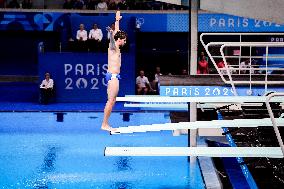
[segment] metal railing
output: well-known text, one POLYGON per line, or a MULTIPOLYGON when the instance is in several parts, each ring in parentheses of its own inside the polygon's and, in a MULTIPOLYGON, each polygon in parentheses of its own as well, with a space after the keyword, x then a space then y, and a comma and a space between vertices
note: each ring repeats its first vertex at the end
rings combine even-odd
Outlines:
POLYGON ((284 60, 284 56, 270 55, 268 54, 269 50, 269 47, 284 47, 284 42, 242 42, 242 36, 249 35, 249 36, 256 35, 275 35, 279 36, 280 35, 284 35, 284 33, 202 33, 200 36, 200 40, 205 49, 205 50, 219 75, 224 83, 232 86, 234 94, 237 95, 237 92, 235 88, 235 84, 249 84, 251 89, 252 84, 265 84, 265 92, 267 92, 267 84, 284 84, 284 81, 268 81, 268 77, 269 71, 278 70, 284 70, 283 68, 277 68, 280 65, 268 66, 268 59, 274 59, 276 58, 284 60), (204 36, 209 36, 207 35, 214 36, 222 36, 220 35, 229 36, 239 36, 240 42, 210 42, 205 44, 204 40, 204 36), (233 81, 232 75, 234 75, 233 71, 238 71, 239 75, 244 69, 249 71, 249 81, 233 81), (223 49, 228 47, 239 47, 239 56, 226 56, 223 49), (251 51, 252 47, 260 47, 265 48, 265 56, 253 56, 251 51), (256 70, 259 74, 266 75, 264 81, 252 81, 252 76, 256 70), (213 56, 209 49, 209 48, 214 46, 215 47, 219 47, 220 49, 221 56, 213 56), (265 59, 265 65, 252 65, 253 58, 261 58, 265 59), (239 65, 229 65, 226 58, 239 58, 239 65), (247 68, 241 68, 240 64, 242 58, 249 58, 249 65, 247 65, 247 68), (218 68, 218 64, 216 62, 214 58, 222 58, 225 68, 218 68), (242 47, 249 47, 249 56, 243 56, 241 51, 242 47), (228 76, 229 82, 224 76, 224 74, 228 76), (264 74, 260 73, 264 71, 264 74))
POLYGON ((270 118, 272 122, 273 128, 275 132, 277 139, 282 151, 282 152, 284 156, 284 146, 283 141, 282 139, 277 125, 276 122, 272 109, 270 105, 270 102, 271 98, 275 97, 276 96, 284 96, 284 93, 273 93, 269 94, 266 98, 266 105, 270 118))
MULTIPOLYGON (((232 85, 233 89, 235 89, 235 85, 233 84, 249 84, 251 89, 251 85, 254 84, 264 84, 265 86, 265 92, 267 92, 267 85, 270 84, 284 84, 284 81, 268 81, 268 69, 274 69, 272 68, 268 68, 268 53, 269 47, 284 47, 284 43, 280 43, 264 42, 228 42, 226 43, 222 43, 222 45, 220 49, 220 52, 223 58, 223 60, 225 64, 226 71, 229 77, 231 85, 232 85), (237 47, 235 46, 246 47, 256 47, 265 47, 266 51, 265 56, 265 80, 263 81, 252 81, 252 72, 251 59, 250 57, 250 62, 249 66, 250 70, 250 80, 248 81, 233 81, 232 78, 225 56, 224 52, 224 48, 227 47, 237 47)), ((211 45, 211 43, 210 43, 205 46, 207 46, 211 45)))

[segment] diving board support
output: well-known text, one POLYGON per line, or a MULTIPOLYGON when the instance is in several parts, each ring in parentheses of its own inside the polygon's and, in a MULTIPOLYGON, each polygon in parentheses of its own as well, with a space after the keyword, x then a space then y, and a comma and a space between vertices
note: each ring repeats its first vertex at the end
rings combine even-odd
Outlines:
MULTIPOLYGON (((188 71, 190 71, 190 75, 196 75, 197 73, 197 64, 195 63, 198 57, 196 49, 197 49, 198 45, 198 1, 194 0, 190 2, 191 6, 190 5, 191 13, 191 18, 190 16, 191 22, 190 21, 191 27, 191 32, 189 32, 190 37, 191 41, 189 44, 189 47, 191 52, 191 56, 189 56, 188 67, 188 71)), ((191 102, 189 103, 188 104, 188 121, 196 121, 197 119, 197 106, 196 102, 191 102)), ((188 146, 195 147, 197 144, 197 129, 190 129, 192 130, 188 130, 188 146)), ((196 157, 189 157, 188 159, 191 163, 195 163, 196 161, 196 157)))
POLYGON ((284 147, 282 139, 278 128, 277 125, 275 118, 270 105, 270 101, 273 97, 278 96, 284 96, 284 93, 272 93, 268 95, 265 104, 266 102, 266 106, 268 110, 269 115, 271 119, 272 123, 277 139, 282 151, 283 156, 284 154, 284 147))
POLYGON ((193 156, 216 157, 259 157, 280 158, 284 158, 280 147, 106 147, 104 153, 105 156, 193 156))
MULTIPOLYGON (((188 132, 188 147, 196 147, 197 145, 198 130, 196 129, 189 129, 188 132)), ((189 116, 189 120, 190 122, 194 122, 197 121, 197 103, 195 102, 191 102, 188 104, 189 108, 189 113, 188 111, 189 115, 187 116, 189 116)), ((192 156, 191 155, 189 159, 191 163, 195 163, 196 161, 196 157, 192 156)))

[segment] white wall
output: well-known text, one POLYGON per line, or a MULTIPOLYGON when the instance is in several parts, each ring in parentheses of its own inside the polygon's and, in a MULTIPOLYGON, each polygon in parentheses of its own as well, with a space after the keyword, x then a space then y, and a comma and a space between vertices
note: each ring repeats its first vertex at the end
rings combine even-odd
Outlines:
POLYGON ((273 23, 284 24, 284 1, 282 0, 200 0, 200 9, 201 9, 214 12, 221 13, 229 14, 243 17, 252 18, 261 20, 273 22, 273 23))

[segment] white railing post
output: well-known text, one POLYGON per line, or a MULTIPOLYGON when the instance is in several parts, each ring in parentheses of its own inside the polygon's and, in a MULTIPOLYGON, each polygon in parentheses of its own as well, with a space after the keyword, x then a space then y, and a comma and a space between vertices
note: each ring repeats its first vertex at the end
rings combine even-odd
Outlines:
MULTIPOLYGON (((239 56, 239 67, 240 69, 241 57, 242 49, 240 45, 239 56)), ((240 34, 240 42, 242 42, 242 34, 240 34)), ((241 71, 239 68, 239 73, 240 75, 241 71)))
POLYGON ((266 63, 265 78, 265 93, 267 93, 267 86, 268 72, 268 51, 269 53, 268 48, 268 44, 266 47, 266 54, 265 59, 266 63))
POLYGON ((230 82, 232 86, 234 95, 236 96, 238 95, 236 90, 234 82, 232 78, 231 73, 228 66, 223 50, 225 46, 226 45, 222 45, 220 49, 220 52, 221 54, 225 65, 226 71, 228 75, 230 82))
POLYGON ((250 70, 249 68, 249 75, 250 83, 249 87, 250 85, 249 94, 252 95, 252 81, 251 83, 252 79, 252 70, 251 57, 251 48, 252 48, 250 45, 250 59, 249 66, 250 70))
POLYGON ((270 99, 275 96, 284 96, 284 93, 273 93, 269 94, 266 98, 266 105, 270 118, 272 122, 273 126, 277 139, 282 151, 282 152, 284 156, 284 145, 278 128, 276 122, 273 112, 270 105, 270 99))

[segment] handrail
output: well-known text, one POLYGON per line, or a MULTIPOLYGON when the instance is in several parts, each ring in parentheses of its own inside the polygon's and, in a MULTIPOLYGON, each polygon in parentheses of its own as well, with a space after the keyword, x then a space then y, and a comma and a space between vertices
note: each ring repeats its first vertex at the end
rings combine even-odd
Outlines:
POLYGON ((265 56, 265 69, 266 67, 265 74, 265 91, 267 91, 268 85, 267 87, 268 77, 268 53, 269 51, 268 44, 265 49, 266 49, 265 53, 266 51, 265 56))
MULTIPOLYGON (((225 56, 224 58, 224 54, 223 50, 225 46, 224 45, 226 44, 223 44, 220 49, 220 52, 222 56, 222 58, 224 62, 226 71, 227 71, 227 75, 229 76, 230 83, 232 86, 234 93, 234 95, 238 96, 237 95, 237 94, 234 82, 232 78, 232 76, 229 70, 229 69, 225 56)), ((214 64, 216 64, 217 68, 218 67, 215 61, 214 64)))
POLYGON ((205 50, 213 64, 219 75, 224 83, 228 83, 227 82, 220 70, 218 68, 217 64, 216 64, 214 59, 209 51, 209 44, 206 44, 206 46, 202 38, 203 36, 203 32, 200 37, 200 40, 202 44, 203 45, 205 50))
MULTIPOLYGON (((249 68, 250 68, 249 71, 249 75, 250 79, 249 77, 250 84, 249 87, 250 87, 249 91, 249 95, 253 94, 252 93, 252 63, 251 65, 252 60, 251 53, 252 48, 250 45, 250 55, 249 68)), ((239 74, 240 72, 242 70, 239 70, 239 74)), ((240 65, 240 63, 238 64, 240 65)), ((238 67, 240 68, 240 66, 238 67)), ((240 48, 241 50, 241 47, 240 48)))
POLYGON ((283 155, 284 155, 284 145, 278 128, 276 122, 274 115, 271 108, 270 103, 271 98, 272 98, 276 96, 284 96, 284 93, 273 93, 269 94, 266 98, 266 105, 270 118, 272 122, 273 128, 275 132, 277 139, 282 151, 283 155))
MULTIPOLYGON (((266 65, 265 82, 264 80, 265 87, 265 91, 267 91, 267 87, 268 83, 267 78, 268 70, 267 66, 268 68, 267 60, 268 62, 268 48, 271 47, 284 47, 284 43, 282 42, 278 42, 274 43, 270 42, 224 42, 220 49, 220 52, 222 56, 228 76, 229 76, 230 83, 232 86, 233 90, 236 90, 234 80, 233 82, 231 74, 229 71, 228 66, 224 53, 224 48, 227 47, 239 47, 237 46, 244 47, 253 47, 251 46, 258 47, 265 47, 266 49, 266 55, 265 57, 266 61, 266 65)), ((218 42, 212 42, 206 45, 213 44, 221 44, 218 42)), ((216 64, 215 60, 212 64, 216 64)), ((252 82, 253 81, 250 81, 250 85, 252 82)))
POLYGON ((220 45, 231 46, 240 47, 238 46, 245 47, 253 46, 256 47, 266 47, 264 46, 268 45, 272 47, 275 47, 284 46, 284 42, 211 42, 207 44, 207 45, 211 44, 209 45, 220 45))
MULTIPOLYGON (((242 56, 242 58, 248 58, 252 57, 250 58, 262 59, 265 57, 263 56, 244 56, 246 55, 242 56)), ((271 58, 279 59, 277 58, 281 59, 284 59, 284 56, 280 56, 276 55, 278 56, 273 56, 273 54, 269 55, 268 54, 268 58, 269 58, 273 59, 271 58)), ((239 58, 239 55, 227 55, 224 57, 231 58, 239 58)), ((214 58, 222 58, 222 56, 214 55, 216 56, 211 56, 214 58)))
MULTIPOLYGON (((233 84, 232 78, 230 72, 228 72, 229 68, 225 57, 226 57, 223 52, 224 47, 231 46, 247 46, 245 47, 257 46, 262 47, 268 45, 272 47, 276 47, 283 46, 284 48, 284 43, 282 42, 209 42, 209 43, 205 45, 204 40, 203 42, 201 37, 201 42, 204 46, 205 50, 207 53, 214 66, 222 80, 225 84, 231 84, 235 95, 237 94, 234 84, 238 83, 239 84, 251 84, 256 82, 250 81, 252 82, 234 82, 233 84), (219 68, 218 67, 213 57, 209 51, 209 46, 221 46, 220 50, 223 60, 225 64, 225 68, 227 69, 227 73, 229 77, 229 82, 224 78, 223 74, 219 68)), ((258 81, 258 82, 255 83, 261 83, 258 81)), ((266 57, 270 57, 268 56, 266 55, 266 57)))
POLYGON ((202 37, 205 35, 224 35, 231 36, 236 35, 234 36, 243 35, 241 36, 246 35, 277 35, 281 36, 279 35, 284 35, 284 33, 242 33, 244 32, 236 33, 231 33, 218 32, 214 33, 203 33, 199 36, 202 37))
MULTIPOLYGON (((284 43, 282 42, 242 42, 242 36, 262 35, 276 36, 280 35, 284 35, 284 33, 202 33, 200 36, 200 41, 218 73, 222 80, 225 84, 231 84, 235 95, 236 95, 236 90, 234 85, 237 84, 261 84, 264 82, 262 81, 237 81, 233 82, 232 79, 231 75, 232 75, 228 70, 230 69, 227 64, 226 59, 224 53, 223 53, 222 57, 224 61, 225 65, 225 69, 227 70, 227 74, 229 77, 230 82, 226 80, 221 71, 218 67, 214 59, 215 58, 219 56, 212 56, 210 52, 209 51, 209 46, 220 46, 225 45, 223 46, 228 46, 234 43, 236 47, 237 46, 240 47, 244 46, 251 47, 262 47, 267 45, 271 47, 283 46, 284 48, 284 43), (204 36, 219 36, 217 35, 228 36, 239 36, 240 38, 239 42, 210 42, 206 44, 205 44, 204 40, 204 36)), ((267 81, 268 68, 266 68, 265 79, 265 87, 267 90, 267 83, 272 84, 276 82, 272 81, 267 81)), ((265 59, 270 58, 271 55, 266 54, 265 59)), ((264 58, 263 56, 261 57, 257 56, 253 58, 264 58)), ((280 81, 278 81, 278 83, 283 83, 280 81)), ((240 56, 239 56, 235 58, 240 58, 240 56)), ((248 57, 251 59, 252 57, 253 56, 248 57)), ((283 58, 281 57, 276 57, 279 58, 283 58)), ((252 66, 250 63, 250 67, 252 66)))

